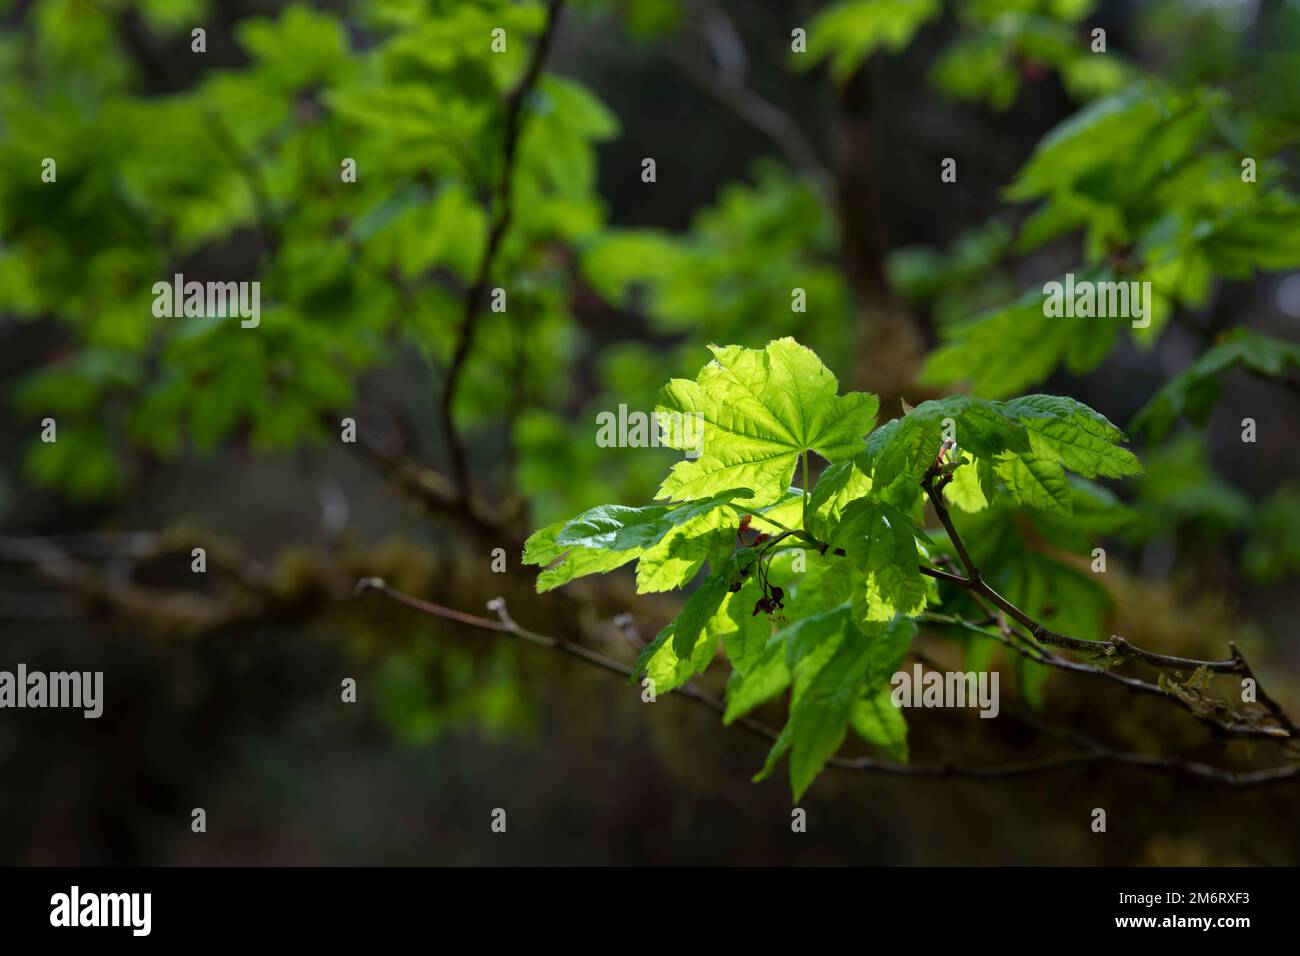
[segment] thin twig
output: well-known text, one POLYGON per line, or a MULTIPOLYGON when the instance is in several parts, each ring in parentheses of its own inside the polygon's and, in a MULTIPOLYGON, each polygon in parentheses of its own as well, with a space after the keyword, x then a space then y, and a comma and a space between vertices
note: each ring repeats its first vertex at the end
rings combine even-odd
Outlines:
MULTIPOLYGON (((936 764, 901 764, 869 757, 831 757, 826 764, 840 769, 912 777, 1004 778, 1043 775, 1075 767, 1108 763, 1123 764, 1237 788, 1270 785, 1300 778, 1300 766, 1239 773, 1173 757, 1162 757, 1116 750, 1095 744, 1078 752, 1014 763, 985 766, 971 766, 947 761, 936 764)), ((420 612, 498 633, 508 633, 536 645, 559 650, 609 672, 632 678, 636 672, 632 667, 568 641, 534 632, 518 625, 510 615, 503 599, 497 597, 487 605, 498 614, 496 620, 469 614, 401 593, 379 578, 366 578, 357 583, 357 593, 373 591, 420 612)), ((726 708, 724 702, 687 683, 674 693, 724 715, 726 708)), ((734 722, 754 735, 774 743, 780 732, 751 718, 740 718, 734 722)))
POLYGON ((465 443, 456 426, 453 406, 462 373, 473 346, 481 302, 487 291, 496 258, 513 216, 513 176, 518 144, 523 125, 523 107, 538 81, 556 29, 563 0, 549 0, 545 24, 521 79, 506 98, 500 174, 498 189, 496 218, 492 221, 474 283, 467 292, 452 358, 448 366, 440 400, 440 412, 449 454, 451 476, 464 501, 470 502, 473 496, 465 443))
MULTIPOLYGON (((1055 645, 1079 652, 1137 661, 1157 668, 1194 672, 1200 670, 1216 673, 1234 673, 1254 678, 1247 662, 1234 645, 1230 645, 1234 657, 1224 660, 1203 660, 1159 653, 1140 648, 1118 636, 1102 641, 1067 636, 1049 629, 1000 594, 983 579, 954 525, 942 495, 942 488, 951 475, 942 475, 933 465, 926 473, 921 483, 966 572, 965 577, 925 566, 919 567, 922 573, 965 589, 978 599, 983 598, 1027 629, 1030 635, 1041 644, 1055 645)), ((1281 707, 1266 694, 1255 679, 1261 702, 1280 726, 1278 730, 1242 731, 1243 725, 1206 721, 1226 733, 1242 733, 1273 737, 1295 737, 1298 729, 1281 707)), ((1138 690, 1141 683, 1116 675, 1110 679, 1117 679, 1138 690)), ((1099 673, 1109 673, 1097 667, 1099 673)))
POLYGON ((1194 716, 1216 732, 1234 736, 1267 738, 1277 740, 1287 740, 1287 732, 1279 728, 1243 723, 1224 723, 1207 714, 1198 713, 1188 701, 1169 693, 1157 684, 1061 657, 1040 646, 1018 642, 1011 638, 1021 636, 1011 628, 996 633, 978 624, 954 615, 924 614, 921 619, 934 624, 962 627, 1001 643, 1013 652, 1042 665, 1073 673, 1100 678, 1117 684, 1134 693, 1142 693, 1165 700, 1194 716))
POLYGON ((664 49, 690 81, 730 110, 737 118, 769 138, 784 154, 795 170, 806 176, 825 194, 829 194, 832 177, 809 137, 791 115, 757 93, 745 84, 746 58, 743 44, 733 21, 718 5, 710 4, 700 28, 716 63, 716 69, 709 68, 671 42, 664 49))

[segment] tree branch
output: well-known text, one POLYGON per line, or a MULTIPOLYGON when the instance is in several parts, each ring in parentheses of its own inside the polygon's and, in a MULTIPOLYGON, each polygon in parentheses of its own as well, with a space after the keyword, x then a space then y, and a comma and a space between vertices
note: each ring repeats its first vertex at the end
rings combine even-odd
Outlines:
POLYGON ((463 370, 473 346, 480 306, 487 289, 498 252, 513 217, 513 176, 518 144, 523 124, 523 109, 525 101, 536 85, 551 44, 564 0, 549 0, 546 21, 522 78, 506 98, 497 212, 490 226, 486 245, 475 280, 465 296, 463 313, 440 399, 440 412, 448 449, 451 475, 462 499, 468 503, 474 498, 465 444, 456 427, 453 406, 463 370))
MULTIPOLYGON (((914 777, 1004 778, 1043 775, 1075 767, 1109 763, 1128 765, 1148 770, 1200 780, 1238 789, 1281 783, 1300 778, 1300 766, 1275 768, 1252 772, 1235 772, 1175 757, 1162 757, 1112 749, 1093 741, 1079 751, 1035 760, 988 766, 971 766, 947 761, 936 764, 901 764, 869 757, 831 757, 826 765, 846 770, 914 777)), ((358 581, 357 594, 372 591, 420 612, 492 632, 510 634, 530 643, 561 651, 604 670, 627 677, 634 676, 634 668, 576 644, 525 629, 514 621, 500 597, 488 603, 498 615, 497 621, 469 614, 406 595, 374 577, 358 581)), ((722 715, 726 703, 687 683, 674 693, 722 715)), ((735 722, 756 736, 774 743, 780 732, 757 721, 744 717, 735 722)))
MULTIPOLYGON (((1027 629, 1032 637, 1041 644, 1055 645, 1079 652, 1133 660, 1163 669, 1235 673, 1255 680, 1261 702, 1280 726, 1278 730, 1259 732, 1241 730, 1242 725, 1212 721, 1215 727, 1229 733, 1245 733, 1263 736, 1291 738, 1297 735, 1298 728, 1277 703, 1268 696, 1236 647, 1230 644, 1234 657, 1224 660, 1202 660, 1148 651, 1131 644, 1122 637, 1113 636, 1109 642, 1066 636, 1047 628, 1001 595, 982 578, 953 523, 942 494, 942 487, 952 478, 932 465, 923 478, 921 483, 966 572, 966 577, 921 566, 922 573, 965 589, 978 599, 986 600, 1027 629)), ((1146 689, 1149 685, 1114 675, 1130 687, 1146 689)), ((1097 673, 1109 673, 1097 668, 1097 673)), ((1050 655, 1058 661, 1065 659, 1050 655)))
POLYGON ((408 459, 399 451, 391 449, 358 431, 358 446, 375 466, 390 478, 401 494, 428 513, 448 517, 479 537, 505 546, 509 544, 512 534, 495 515, 489 514, 477 499, 466 500, 462 498, 459 490, 442 474, 408 459))
POLYGON ((929 623, 962 627, 1001 643, 1013 652, 1040 664, 1073 673, 1097 677, 1117 684, 1134 693, 1141 693, 1166 700, 1200 720, 1215 732, 1232 736, 1255 737, 1285 740, 1289 735, 1281 728, 1239 722, 1225 723, 1208 714, 1198 712, 1190 701, 1169 693, 1157 684, 1064 658, 1036 645, 1019 643, 1010 638, 1015 632, 1009 628, 1002 632, 992 632, 979 624, 954 615, 926 614, 921 618, 929 623))

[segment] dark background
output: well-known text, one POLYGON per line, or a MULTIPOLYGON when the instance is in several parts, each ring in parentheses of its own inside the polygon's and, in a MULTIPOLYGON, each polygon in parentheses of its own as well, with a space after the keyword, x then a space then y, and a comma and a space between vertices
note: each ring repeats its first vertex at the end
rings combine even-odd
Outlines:
MULTIPOLYGON (((9 536, 160 528, 179 521, 214 529, 266 558, 287 544, 332 549, 345 575, 287 618, 192 636, 154 634, 47 587, 18 562, 0 565, 0 631, 4 666, 105 671, 105 716, 92 722, 66 711, 0 713, 0 864, 1294 864, 1300 857, 1296 788, 1241 793, 1125 769, 1089 769, 1022 781, 906 780, 828 770, 803 801, 809 832, 791 833, 789 791, 782 774, 752 785, 767 746, 679 699, 643 705, 635 688, 559 655, 428 618, 370 596, 349 599, 346 577, 374 573, 472 613, 506 588, 514 617, 543 632, 565 612, 554 602, 483 574, 481 558, 420 521, 380 479, 342 451, 315 449, 267 460, 229 447, 153 473, 124 500, 85 506, 30 486, 14 451, 0 463, 0 517, 9 536), (343 539, 321 543, 321 501, 339 492, 350 506, 343 539), (359 703, 339 701, 342 678, 358 679, 359 703), (190 832, 191 808, 206 808, 208 833, 190 832), (1092 808, 1107 809, 1108 833, 1090 832, 1092 808), (490 832, 491 811, 507 809, 508 833, 490 832)), ((875 101, 857 120, 869 125, 882 188, 878 227, 887 247, 946 244, 1002 207, 998 194, 1044 133, 1075 108, 1054 78, 1032 86, 1006 114, 946 102, 917 80, 955 25, 928 27, 905 53, 874 58, 875 101), (956 190, 933 189, 935 156, 966 156, 956 190)), ((661 46, 632 42, 612 24, 567 18, 549 67, 587 82, 624 121, 622 137, 602 147, 600 189, 613 223, 679 229, 772 145, 691 84, 661 46), (660 188, 648 192, 628 173, 646 154, 660 157, 660 188)), ((1217 647, 1241 625, 1270 636, 1269 677, 1281 699, 1296 701, 1295 582, 1256 586, 1234 576, 1230 547, 1189 535, 1138 554, 1117 617, 1131 641, 1217 647)), ((1215 467, 1248 494, 1260 495, 1297 470, 1295 399, 1236 375, 1208 430, 1215 467), (1248 463, 1233 456, 1234 421, 1265 403, 1281 403, 1287 431, 1248 463)), ((798 118, 818 144, 834 140, 839 106, 821 74, 792 77, 777 66, 794 16, 780 3, 727 4, 749 45, 753 85, 798 118)), ((1101 732, 1213 758, 1214 746, 1156 705, 1060 678, 1051 684, 1053 713, 1101 732)), ((1080 380, 1063 374, 1043 385, 1126 417, 1200 348, 1193 331, 1173 328, 1150 354, 1122 345, 1098 371, 1080 380)), ((1096 17, 1116 47, 1173 72, 1198 69, 1196 37, 1178 33, 1178 4, 1161 4, 1155 21, 1137 4, 1105 2, 1096 17)), ((911 724, 915 759, 956 751, 971 763, 1036 746, 1012 725, 987 728, 972 716, 918 713, 911 724)), ((1261 330, 1296 339, 1295 318, 1278 308, 1278 277, 1227 285, 1215 301, 1261 330)), ((0 377, 11 378, 42 359, 55 337, 48 326, 0 318, 0 377)), ((415 421, 435 428, 414 360, 376 374, 376 388, 413 401, 415 421)), ((212 62, 238 64, 229 24, 276 5, 231 3, 208 28, 212 62)), ((190 83, 185 60, 141 61, 146 88, 162 93, 190 83)), ((0 445, 16 450, 31 423, 0 409, 0 445)), ((646 336, 644 329, 607 324, 591 331, 612 341, 646 336)), ((645 600, 646 621, 672 614, 660 600, 645 600)), ((166 583, 165 567, 142 570, 166 583)))

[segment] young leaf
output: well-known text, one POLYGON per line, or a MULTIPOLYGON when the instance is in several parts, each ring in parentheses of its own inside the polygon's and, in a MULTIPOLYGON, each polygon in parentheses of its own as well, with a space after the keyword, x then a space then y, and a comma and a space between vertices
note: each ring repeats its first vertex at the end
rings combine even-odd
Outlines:
POLYGON ((726 708, 723 719, 724 725, 729 725, 735 720, 785 691, 790 683, 791 675, 786 663, 785 644, 776 636, 772 636, 746 673, 734 669, 728 680, 726 691, 726 708))
POLYGON ((978 468, 974 462, 967 462, 953 471, 953 480, 944 487, 944 494, 948 502, 963 511, 970 513, 978 512, 988 507, 989 501, 980 483, 978 468))
POLYGON ((538 593, 546 592, 585 575, 611 571, 636 558, 641 549, 634 548, 621 551, 614 551, 562 545, 556 540, 567 522, 557 522, 534 533, 526 541, 522 560, 524 564, 543 566, 535 586, 538 593))
POLYGON ((832 465, 824 470, 818 479, 809 498, 808 511, 812 525, 808 530, 815 536, 824 540, 835 525, 849 502, 866 496, 872 488, 872 481, 861 465, 869 467, 864 456, 859 456, 853 460, 832 465))
POLYGON ((1087 478, 1104 477, 1125 477, 1139 474, 1142 469, 1135 455, 1117 444, 1126 440, 1124 433, 1098 412, 1071 398, 1036 394, 1000 403, 1004 413, 1018 420, 1028 429, 1031 448, 1037 455, 1054 459, 1067 468, 1087 478))
MULTIPOLYGON (((525 543, 523 563, 548 567, 539 576, 537 587, 539 592, 552 589, 581 576, 613 570, 634 559, 651 554, 652 563, 645 576, 653 589, 662 583, 663 562, 672 554, 654 549, 673 531, 709 517, 736 499, 751 496, 747 489, 731 489, 705 500, 673 506, 650 506, 642 508, 608 505, 595 508, 569 521, 553 524, 531 535, 525 543)), ((686 581, 679 578, 676 586, 686 581)))
POLYGON ((766 645, 772 635, 772 623, 767 615, 756 611, 756 606, 763 593, 756 577, 750 576, 739 591, 729 594, 708 627, 708 631, 721 636, 726 654, 735 672, 743 675, 751 670, 761 659, 766 645))
POLYGON ((898 612, 906 614, 920 613, 926 602, 926 585, 918 570, 919 560, 911 519, 892 506, 869 500, 858 500, 846 508, 830 543, 845 550, 848 559, 860 573, 855 591, 855 620, 888 621, 898 612))
POLYGON ((556 539, 557 544, 565 546, 617 551, 646 549, 660 541, 666 534, 677 526, 708 513, 738 498, 752 498, 748 489, 729 489, 702 501, 688 502, 677 507, 653 506, 637 508, 618 505, 603 505, 584 513, 565 524, 556 539))
POLYGON ((711 570, 718 570, 736 547, 737 517, 729 508, 718 508, 682 523, 645 551, 638 562, 636 571, 637 591, 641 593, 661 592, 683 587, 691 581, 707 562, 711 570))
POLYGON ((872 482, 877 489, 888 486, 901 476, 907 476, 910 485, 916 485, 933 462, 940 449, 945 433, 945 421, 950 419, 958 446, 986 459, 991 459, 1006 451, 1027 452, 1030 448, 1027 432, 1022 424, 1004 414, 998 403, 959 396, 945 399, 924 402, 902 418, 891 421, 868 437, 866 461, 870 463, 872 482))
POLYGON ((1119 446, 1126 436, 1105 417, 1073 399, 1043 395, 1032 395, 1008 401, 990 401, 960 397, 924 402, 902 418, 887 423, 868 438, 862 469, 871 472, 872 496, 905 507, 917 484, 933 463, 946 434, 954 436, 958 447, 977 461, 972 475, 967 464, 957 469, 950 493, 964 510, 977 510, 992 499, 994 472, 1018 501, 1036 509, 1065 514, 1071 513, 1071 490, 1064 471, 1067 467, 1088 477, 1120 477, 1140 473, 1141 467, 1134 454, 1119 446))
POLYGON ((826 762, 838 749, 843 740, 850 711, 857 697, 870 662, 871 637, 850 626, 832 656, 809 680, 807 686, 792 704, 788 725, 791 732, 790 781, 795 800, 800 799, 826 762))
MULTIPOLYGON (((790 682, 792 673, 799 669, 806 658, 814 657, 817 649, 835 645, 842 636, 849 621, 847 610, 841 606, 828 611, 806 617, 772 635, 747 674, 733 673, 727 688, 727 707, 723 723, 729 723, 785 690, 790 682)), ((824 662, 825 653, 816 665, 824 662)))
POLYGON ((674 624, 669 624, 660 633, 639 655, 629 679, 633 682, 642 672, 653 681, 656 695, 669 692, 686 683, 692 676, 705 670, 715 657, 717 648, 717 640, 699 640, 687 657, 677 655, 673 642, 674 624))
POLYGON ((893 704, 890 688, 883 688, 860 699, 853 704, 850 712, 849 721, 856 733, 869 743, 879 747, 891 756, 903 763, 908 761, 907 725, 902 710, 893 704))
POLYGON ((705 633, 706 627, 730 592, 731 585, 750 568, 756 557, 752 548, 734 553, 720 571, 708 577, 690 597, 677 618, 673 643, 675 653, 681 658, 689 658, 693 653, 696 643, 705 633))
POLYGON ((703 498, 739 487, 754 489, 754 505, 770 504, 784 495, 791 482, 798 459, 811 450, 832 462, 847 461, 863 449, 862 440, 874 427, 878 401, 875 396, 857 392, 839 396, 837 379, 810 350, 787 338, 770 342, 764 350, 711 346, 715 359, 703 368, 694 382, 675 378, 661 391, 656 412, 669 415, 703 416, 703 451, 697 459, 677 463, 659 489, 657 498, 674 500, 703 498))
POLYGON ((1047 457, 1035 454, 1007 455, 998 461, 996 470, 1013 496, 1023 504, 1046 511, 1070 515, 1072 509, 1072 499, 1070 486, 1062 467, 1058 462, 1047 457))

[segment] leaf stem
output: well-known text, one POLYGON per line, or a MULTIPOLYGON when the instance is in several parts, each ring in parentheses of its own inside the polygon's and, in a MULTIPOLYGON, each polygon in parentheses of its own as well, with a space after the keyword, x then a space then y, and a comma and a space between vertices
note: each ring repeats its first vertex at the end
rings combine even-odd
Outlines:
POLYGON ((735 505, 733 502, 731 505, 737 512, 742 513, 763 521, 785 532, 795 533, 795 529, 792 529, 780 522, 767 516, 761 512, 757 512, 735 505))
POLYGON ((804 529, 810 531, 808 511, 808 507, 810 499, 809 478, 808 463, 808 452, 806 448, 801 455, 803 480, 802 484, 803 498, 803 512, 802 523, 804 529))

